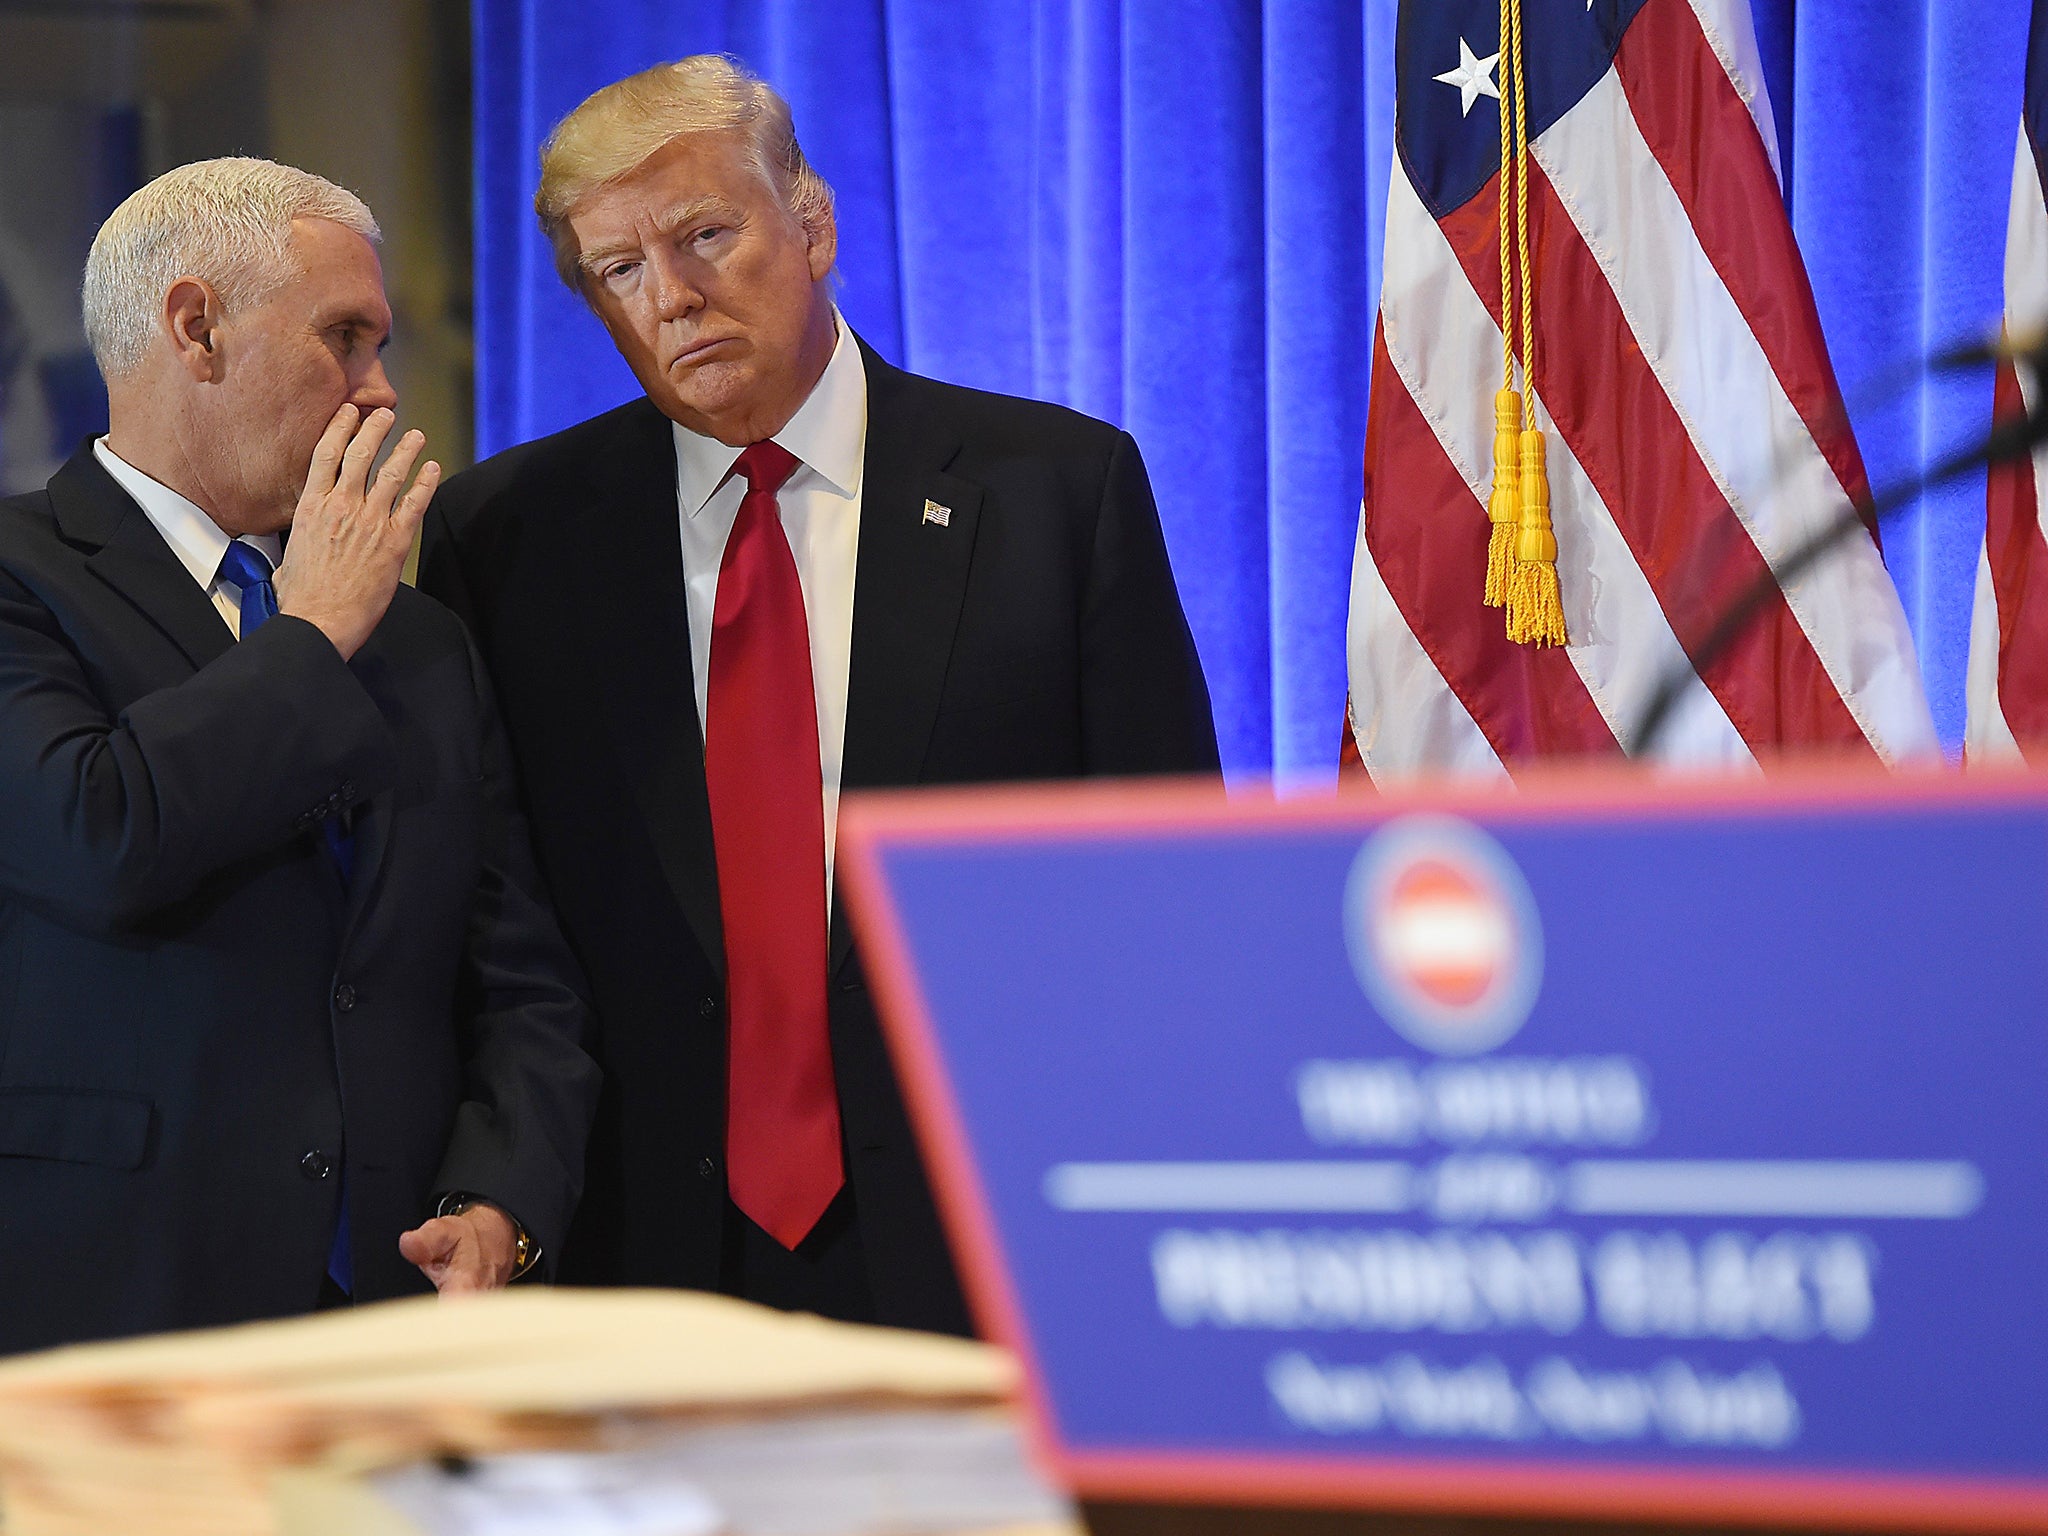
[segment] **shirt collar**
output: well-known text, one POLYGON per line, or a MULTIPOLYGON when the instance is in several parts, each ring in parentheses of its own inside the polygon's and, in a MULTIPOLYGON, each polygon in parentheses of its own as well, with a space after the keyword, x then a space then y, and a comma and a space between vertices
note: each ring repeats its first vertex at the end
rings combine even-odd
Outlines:
MULTIPOLYGON (((93 451, 98 462, 144 512, 193 580, 203 589, 210 590, 219 575, 222 559, 232 539, 197 504, 142 472, 112 452, 103 436, 94 442, 93 451)), ((250 535, 243 540, 263 553, 275 569, 281 558, 281 540, 275 535, 250 535)))
MULTIPOLYGON (((835 311, 836 343, 823 375, 793 417, 773 438, 845 499, 859 495, 867 419, 867 398, 864 365, 852 332, 835 311)), ((730 474, 741 450, 673 424, 678 470, 678 502, 690 518, 701 512, 730 474)))

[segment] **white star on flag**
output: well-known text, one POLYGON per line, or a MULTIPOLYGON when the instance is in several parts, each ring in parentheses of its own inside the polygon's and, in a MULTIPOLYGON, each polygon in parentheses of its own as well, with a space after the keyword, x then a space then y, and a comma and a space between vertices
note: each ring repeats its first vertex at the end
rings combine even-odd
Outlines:
POLYGON ((1458 67, 1433 77, 1436 81, 1454 86, 1460 91, 1462 99, 1461 115, 1468 115, 1478 97, 1484 95, 1499 100, 1499 90, 1491 75, 1500 57, 1499 52, 1483 59, 1476 56, 1462 36, 1459 40, 1460 60, 1458 67))

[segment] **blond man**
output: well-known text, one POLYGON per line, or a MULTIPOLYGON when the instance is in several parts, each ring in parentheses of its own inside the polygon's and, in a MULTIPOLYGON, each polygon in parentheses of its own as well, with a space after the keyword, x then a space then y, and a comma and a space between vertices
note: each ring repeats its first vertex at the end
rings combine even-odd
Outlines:
POLYGON ((566 1262, 581 1279, 700 1287, 850 1319, 964 1332, 970 1325, 832 878, 840 793, 879 786, 1216 770, 1210 706, 1136 445, 1117 429, 1049 405, 968 391, 901 372, 859 341, 831 300, 836 241, 831 191, 804 158, 782 99, 731 60, 698 56, 600 90, 559 125, 545 149, 537 208, 564 280, 585 300, 639 378, 646 398, 495 459, 450 483, 430 511, 422 583, 469 616, 503 696, 548 878, 592 982, 611 1094, 599 1117, 588 1198, 566 1262))

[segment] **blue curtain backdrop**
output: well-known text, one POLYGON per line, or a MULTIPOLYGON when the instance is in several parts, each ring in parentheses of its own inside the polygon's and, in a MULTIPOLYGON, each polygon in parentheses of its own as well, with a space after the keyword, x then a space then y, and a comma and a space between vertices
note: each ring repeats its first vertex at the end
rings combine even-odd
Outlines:
MULTIPOLYGON (((1393 0, 588 0, 474 0, 479 454, 554 430, 630 397, 636 387, 596 323, 558 282, 531 215, 538 145, 554 122, 598 86, 654 63, 700 51, 734 53, 790 98, 805 149, 838 193, 842 311, 884 357, 942 379, 1064 402, 1127 427, 1145 451, 1232 770, 1313 778, 1332 770, 1344 691, 1343 637, 1392 129, 1393 0)), ((1753 0, 1797 230, 1873 482, 1890 485, 1986 425, 1989 372, 1911 382, 1912 362, 1998 322, 2004 226, 2022 83, 2028 0, 1753 0)), ((1945 742, 1959 744, 1972 583, 1983 521, 1981 478, 1907 508, 1883 530, 1945 742)))

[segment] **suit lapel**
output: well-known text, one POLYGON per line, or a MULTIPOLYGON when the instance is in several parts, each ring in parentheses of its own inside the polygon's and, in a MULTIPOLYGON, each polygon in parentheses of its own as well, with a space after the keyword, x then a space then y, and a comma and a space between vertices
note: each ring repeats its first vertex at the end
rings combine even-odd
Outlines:
MULTIPOLYGON (((863 344, 869 400, 841 791, 916 784, 932 732, 961 611, 983 498, 982 489, 946 472, 960 444, 943 419, 917 407, 916 380, 882 361, 863 344)), ((829 964, 835 973, 851 950, 851 932, 835 898, 829 964)))
MULTIPOLYGON (((351 845, 350 868, 343 901, 340 953, 347 955, 366 914, 375 910, 375 895, 384 871, 401 790, 418 788, 402 776, 375 795, 351 808, 346 826, 351 845)), ((382 624, 347 663, 368 695, 389 713, 388 701, 400 698, 400 687, 392 679, 382 624)), ((330 857, 323 835, 314 836, 322 859, 330 857)))
MULTIPOLYGON (((232 649, 236 638, 211 602, 141 509, 103 469, 87 445, 61 468, 48 487, 59 534, 70 542, 94 549, 85 564, 95 575, 134 606, 177 646, 196 671, 232 649)), ((347 906, 351 928, 384 853, 382 839, 389 836, 389 793, 363 809, 379 808, 383 814, 356 818, 371 830, 367 838, 359 828, 356 850, 356 874, 347 906)), ((374 651, 375 636, 364 651, 374 651)))
MULTIPOLYGON (((345 916, 342 927, 341 953, 347 954, 366 913, 375 910, 374 898, 383 873, 395 817, 398 789, 395 784, 358 807, 348 823, 352 847, 352 870, 346 887, 345 916)), ((328 851, 323 842, 320 855, 327 857, 328 851)))
POLYGON ((66 463, 50 481, 48 489, 60 534, 71 542, 96 549, 85 562, 94 574, 138 609, 179 648, 196 670, 215 660, 233 645, 234 637, 206 595, 182 565, 140 507, 106 473, 87 446, 66 463))
POLYGON ((618 444, 596 464, 575 544, 582 565, 576 590, 605 597, 593 600, 588 668, 601 691, 619 759, 669 885, 708 960, 723 976, 725 963, 714 845, 694 684, 679 528, 673 439, 669 422, 650 403, 626 416, 618 444))

